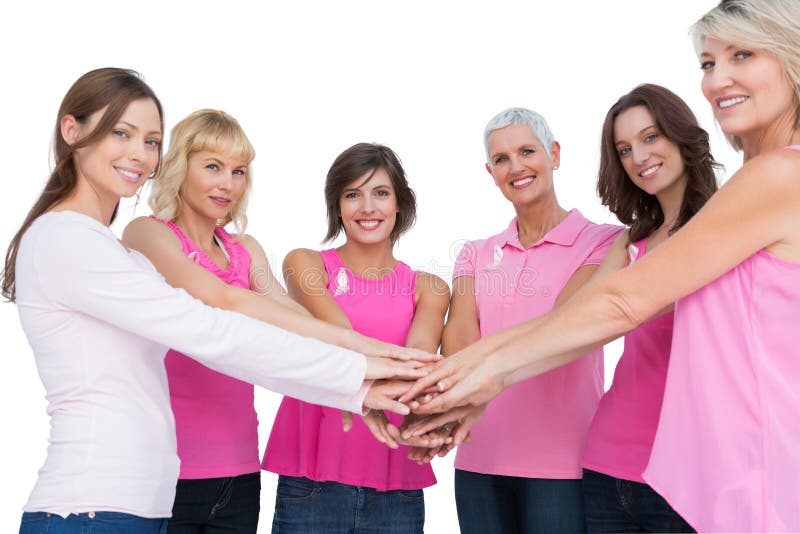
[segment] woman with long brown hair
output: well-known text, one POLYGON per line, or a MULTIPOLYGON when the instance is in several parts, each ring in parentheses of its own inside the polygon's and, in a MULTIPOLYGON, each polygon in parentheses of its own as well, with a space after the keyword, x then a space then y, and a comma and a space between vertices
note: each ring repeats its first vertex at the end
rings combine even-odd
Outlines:
MULTIPOLYGON (((650 253, 681 228, 705 203, 717 189, 714 169, 716 165, 710 151, 708 135, 699 125, 693 113, 677 95, 658 85, 644 84, 622 96, 608 111, 602 130, 598 191, 602 201, 630 230, 620 237, 596 275, 602 277, 621 269, 650 253)), ((692 529, 642 477, 649 458, 658 423, 667 373, 673 328, 673 311, 669 310, 628 333, 624 340, 624 350, 616 368, 613 382, 601 400, 588 433, 582 461, 585 516, 588 532, 686 532, 692 529)))

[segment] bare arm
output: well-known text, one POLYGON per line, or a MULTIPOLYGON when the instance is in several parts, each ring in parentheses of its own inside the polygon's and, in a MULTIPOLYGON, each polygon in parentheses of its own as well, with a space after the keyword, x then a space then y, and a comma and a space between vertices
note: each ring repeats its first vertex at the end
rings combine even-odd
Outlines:
MULTIPOLYGON (((327 290, 328 276, 320 253, 309 249, 296 249, 288 253, 283 263, 283 272, 287 283, 289 294, 315 317, 348 330, 352 330, 352 325, 346 315, 327 290)), ((397 445, 388 433, 386 427, 386 419, 381 410, 375 410, 363 416, 365 423, 376 438, 376 439, 396 449, 397 445)), ((388 396, 381 402, 394 402, 394 399, 408 388, 404 383, 377 383, 376 387, 383 388, 388 396)), ((343 431, 349 431, 352 427, 352 416, 350 412, 342 411, 343 431)), ((366 343, 382 344, 381 342, 353 333, 366 343)), ((429 352, 435 352, 436 347, 431 347, 429 342, 427 346, 416 347, 429 352)), ((387 406, 369 405, 373 408, 390 408, 387 406)), ((394 412, 400 407, 395 405, 394 412)))
POLYGON ((259 294, 272 298, 280 304, 296 312, 304 315, 311 316, 309 312, 290 297, 285 289, 274 275, 270 267, 268 259, 263 249, 256 239, 248 235, 241 236, 242 243, 247 249, 251 256, 250 273, 250 284, 251 290, 259 294))
MULTIPOLYGON (((569 344, 596 344, 604 339, 615 339, 667 309, 680 298, 708 284, 763 248, 790 261, 800 261, 800 228, 796 223, 800 207, 800 155, 791 150, 779 150, 749 163, 733 176, 730 180, 684 228, 636 263, 594 284, 566 307, 548 318, 547 323, 531 332, 537 339, 542 338, 544 329, 549 329, 553 337, 576 334, 580 337, 569 344)), ((515 372, 507 378, 512 383, 556 367, 561 357, 547 357, 540 354, 555 354, 548 345, 561 345, 553 340, 535 352, 537 356, 525 372, 515 372)))
POLYGON ((256 293, 252 291, 227 284, 200 266, 184 255, 180 242, 173 232, 162 223, 152 218, 140 217, 129 223, 123 234, 122 241, 126 246, 137 250, 147 257, 170 285, 186 290, 189 294, 209 305, 238 312, 299 334, 317 338, 323 341, 349 348, 353 345, 350 333, 343 329, 339 329, 320 321, 291 312, 275 300, 256 293))
MULTIPOLYGON (((626 265, 628 256, 626 244, 628 236, 624 233, 618 237, 601 265, 586 265, 578 269, 570 278, 560 293, 554 305, 558 307, 588 285, 618 270, 626 265)), ((455 421, 452 446, 443 449, 444 454, 467 438, 468 431, 482 415, 485 404, 469 403, 470 408, 456 408, 435 418, 419 419, 404 430, 404 437, 409 438, 423 434, 441 426, 455 421)), ((543 320, 543 316, 510 327, 482 339, 473 344, 462 349, 462 354, 474 351, 486 355, 534 329, 543 320)), ((569 354, 570 361, 580 358, 589 351, 576 350, 569 354)), ((412 406, 420 411, 428 411, 420 408, 420 404, 412 403, 412 406)), ((452 383, 455 378, 448 377, 444 382, 452 383)), ((423 461, 429 461, 432 455, 428 454, 427 458, 423 457, 423 461)))
POLYGON ((415 299, 416 303, 414 317, 406 341, 406 346, 420 349, 429 352, 437 352, 441 341, 445 316, 449 307, 450 293, 448 286, 440 277, 424 272, 418 272, 415 290, 415 299))
POLYGON ((309 311, 314 317, 352 331, 352 325, 347 317, 327 290, 328 276, 320 253, 309 249, 296 249, 288 253, 283 263, 283 274, 287 284, 289 295, 305 309, 309 311))
POLYGON ((455 353, 480 339, 480 328, 474 290, 474 276, 459 276, 453 280, 453 289, 448 317, 444 329, 442 339, 442 354, 448 356, 455 353))
POLYGON ((172 231, 162 223, 152 218, 140 217, 131 222, 126 228, 123 235, 123 244, 144 253, 170 285, 186 290, 189 294, 209 305, 238 312, 301 335, 314 338, 372 356, 387 356, 402 359, 415 358, 421 360, 431 360, 419 351, 410 351, 385 344, 379 346, 366 342, 364 338, 351 331, 288 309, 273 299, 239 287, 228 285, 195 263, 184 255, 179 241, 172 231))
MULTIPOLYGON (((566 362, 566 355, 575 350, 585 351, 598 344, 625 334, 680 298, 711 282, 763 248, 788 261, 800 261, 800 228, 795 222, 800 209, 800 154, 787 150, 779 150, 751 160, 676 234, 636 263, 595 283, 543 318, 542 322, 521 337, 505 344, 494 354, 467 355, 460 363, 475 371, 454 380, 454 388, 424 406, 423 411, 438 411, 465 403, 486 401, 511 384, 544 372, 566 362), (482 363, 474 364, 479 355, 482 363)), ((436 384, 455 373, 434 371, 419 382, 417 388, 436 384)))
MULTIPOLYGON (((451 354, 465 349, 469 351, 476 350, 487 354, 527 332, 539 322, 538 318, 515 325, 478 341, 471 345, 464 333, 471 333, 471 338, 476 341, 479 337, 479 331, 474 291, 473 278, 468 276, 457 277, 454 283, 453 301, 446 331, 452 325, 458 328, 451 331, 454 335, 448 339, 448 350, 452 349, 451 354)), ((424 418, 414 421, 404 429, 403 436, 407 439, 419 436, 445 425, 445 429, 453 428, 452 442, 436 451, 422 452, 418 450, 412 451, 415 460, 422 462, 429 461, 435 454, 444 455, 466 439, 471 428, 482 416, 485 405, 479 404, 464 408, 457 408, 434 418, 424 418), (456 423, 451 427, 450 423, 456 423)), ((574 294, 591 281, 602 277, 624 266, 627 259, 626 237, 623 233, 615 242, 601 266, 593 265, 586 265, 578 269, 570 278, 560 293, 554 305, 555 308, 570 299, 574 294)), ((574 351, 574 360, 582 356, 586 353, 574 351)), ((416 409, 420 406, 416 403, 411 403, 416 409)))

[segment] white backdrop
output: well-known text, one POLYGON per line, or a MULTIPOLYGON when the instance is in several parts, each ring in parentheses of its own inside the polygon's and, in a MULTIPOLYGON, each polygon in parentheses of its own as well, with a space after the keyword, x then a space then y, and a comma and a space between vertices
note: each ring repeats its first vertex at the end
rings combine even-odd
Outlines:
MULTIPOLYGON (((204 107, 223 109, 238 118, 258 151, 249 226, 278 268, 286 252, 295 247, 317 247, 325 229, 323 187, 325 174, 335 155, 358 140, 386 143, 400 155, 419 200, 417 226, 399 242, 397 255, 413 267, 433 271, 447 280, 460 239, 488 236, 504 228, 513 213, 483 168, 482 128, 491 115, 510 106, 526 106, 544 114, 562 147, 562 164, 555 177, 560 203, 600 222, 613 221, 597 199, 594 186, 598 164, 600 128, 607 109, 622 94, 643 81, 666 85, 685 99, 711 133, 714 152, 730 173, 738 167, 739 157, 727 148, 699 91, 700 72, 686 30, 716 0, 681 0, 669 3, 654 0, 438 2, 235 2, 73 1, 48 4, 31 0, 4 6, 0 64, 4 127, 0 128, 5 204, 0 213, 0 243, 3 251, 41 189, 50 169, 49 150, 58 104, 71 83, 84 72, 102 66, 123 66, 139 70, 163 101, 168 129, 191 111, 204 107)), ((0 304, 3 368, 0 385, 4 427, 0 470, 6 482, 0 505, 0 532, 16 532, 20 513, 45 454, 48 427, 43 390, 13 304, 0 304)), ((452 457, 434 462, 439 484, 426 492, 428 532, 457 532, 452 483, 452 457)), ((262 449, 280 398, 272 392, 257 391, 262 449)), ((268 532, 273 510, 275 476, 264 473, 261 531, 268 532)), ((143 201, 136 209, 126 203, 114 228, 118 233, 133 216, 149 213, 143 201)), ((616 344, 607 351, 607 384, 620 349, 616 344)))

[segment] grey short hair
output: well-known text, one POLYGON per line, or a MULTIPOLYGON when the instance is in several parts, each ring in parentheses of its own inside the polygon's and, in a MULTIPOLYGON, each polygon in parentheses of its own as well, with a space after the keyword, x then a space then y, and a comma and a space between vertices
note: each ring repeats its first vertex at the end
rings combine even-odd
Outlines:
POLYGON ((548 151, 549 158, 549 152, 555 140, 549 126, 543 116, 536 112, 525 108, 518 107, 514 107, 505 110, 494 116, 486 125, 484 132, 484 145, 486 153, 487 164, 492 168, 491 155, 489 154, 488 141, 489 135, 494 131, 515 124, 527 125, 548 151))

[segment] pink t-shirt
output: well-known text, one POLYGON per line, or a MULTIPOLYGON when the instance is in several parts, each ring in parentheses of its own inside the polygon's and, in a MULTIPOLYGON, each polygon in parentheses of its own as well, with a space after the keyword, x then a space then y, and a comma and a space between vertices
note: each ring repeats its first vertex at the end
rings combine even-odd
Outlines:
MULTIPOLYGON (((354 416, 353 427, 348 433, 342 432, 341 411, 284 397, 276 417, 261 468, 282 475, 306 477, 318 481, 334 481, 350 485, 370 487, 382 491, 401 489, 420 489, 435 484, 436 480, 430 465, 420 466, 408 459, 409 447, 403 446, 394 450, 376 440, 358 416, 354 416)), ((344 265, 335 249, 321 251, 328 278, 327 288, 356 331, 367 336, 399 345, 404 345, 415 313, 414 299, 416 275, 405 263, 398 261, 393 271, 381 279, 366 279, 356 275, 344 265)), ((390 420, 398 426, 402 420, 402 416, 386 413, 390 420)))
POLYGON ((673 343, 662 410, 651 458, 643 477, 698 531, 751 532, 800 531, 800 344, 796 333, 800 314, 800 264, 783 260, 762 249, 716 280, 676 303, 673 343))
MULTIPOLYGON (((625 336, 623 353, 617 365, 612 385, 601 399, 588 434, 583 460, 583 467, 618 478, 644 483, 642 474, 647 464, 658 424, 667 372, 673 329, 673 312, 669 312, 646 323, 625 336)), ((647 238, 631 245, 631 256, 635 261, 646 253, 647 238)))
MULTIPOLYGON (((603 390, 603 351, 599 349, 576 361, 510 387, 489 403, 483 417, 471 430, 472 443, 459 446, 455 464, 457 469, 481 473, 536 478, 577 479, 582 475, 580 462, 586 433, 603 390)), ((538 242, 525 249, 518 240, 516 217, 506 230, 490 238, 466 243, 456 262, 453 277, 473 276, 481 337, 494 332, 537 317, 551 310, 562 289, 573 274, 583 266, 599 264, 622 228, 616 226, 595 224, 587 220, 576 210, 572 210, 565 219, 538 242)))
MULTIPOLYGON (((191 479, 228 477, 259 471, 257 417, 254 407, 254 386, 212 370, 179 352, 170 349, 165 358, 171 404, 175 419, 178 453, 181 462, 179 479, 191 479)), ((242 244, 234 239, 222 228, 216 228, 215 233, 229 257, 229 266, 222 270, 172 222, 162 221, 177 235, 187 256, 228 284, 249 289, 250 254, 242 244)))

